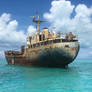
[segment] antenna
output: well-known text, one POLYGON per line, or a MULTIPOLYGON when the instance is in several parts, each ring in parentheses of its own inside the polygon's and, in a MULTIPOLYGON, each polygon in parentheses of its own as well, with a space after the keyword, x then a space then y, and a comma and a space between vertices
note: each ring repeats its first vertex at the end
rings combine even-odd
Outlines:
POLYGON ((38 21, 40 17, 40 16, 38 12, 36 14, 38 21))
POLYGON ((36 20, 34 15, 33 18, 33 22, 37 24, 37 34, 39 34, 40 28, 40 23, 44 22, 46 21, 40 20, 40 16, 38 12, 36 14, 37 19, 36 20))

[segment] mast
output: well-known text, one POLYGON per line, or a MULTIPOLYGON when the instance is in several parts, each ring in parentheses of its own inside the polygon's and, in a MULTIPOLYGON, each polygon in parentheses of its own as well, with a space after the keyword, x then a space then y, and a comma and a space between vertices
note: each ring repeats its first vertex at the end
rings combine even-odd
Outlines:
POLYGON ((40 17, 38 13, 37 14, 37 20, 35 20, 35 16, 33 16, 33 22, 37 24, 37 34, 41 33, 40 32, 40 23, 45 22, 45 21, 40 20, 39 17, 40 17))

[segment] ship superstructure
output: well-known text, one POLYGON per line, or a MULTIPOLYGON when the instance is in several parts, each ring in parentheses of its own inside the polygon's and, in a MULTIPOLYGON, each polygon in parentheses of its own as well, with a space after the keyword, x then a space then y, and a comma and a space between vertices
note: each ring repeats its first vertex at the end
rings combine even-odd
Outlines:
POLYGON ((58 34, 54 32, 49 32, 51 31, 47 28, 43 28, 41 32, 40 31, 40 23, 45 22, 41 20, 39 20, 39 15, 37 15, 37 21, 34 16, 33 19, 33 23, 34 21, 37 25, 37 31, 34 36, 33 34, 32 36, 28 35, 27 39, 27 43, 26 48, 23 46, 21 47, 21 51, 5 51, 5 55, 8 62, 8 64, 21 65, 36 66, 40 66, 55 67, 53 66, 58 67, 64 67, 66 66, 73 61, 76 57, 78 53, 79 49, 79 44, 78 40, 76 36, 71 33, 73 32, 66 33, 64 38, 62 38, 62 34, 58 34))

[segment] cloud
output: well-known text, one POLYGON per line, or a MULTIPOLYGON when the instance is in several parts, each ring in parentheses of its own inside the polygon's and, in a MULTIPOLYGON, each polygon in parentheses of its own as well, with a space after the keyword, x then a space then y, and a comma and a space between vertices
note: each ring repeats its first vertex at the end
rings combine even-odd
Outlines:
POLYGON ((2 49, 0 52, 0 59, 5 58, 4 53, 4 51, 2 49))
POLYGON ((90 51, 89 54, 92 55, 92 51, 90 51))
POLYGON ((81 48, 77 57, 77 59, 92 59, 92 48, 89 49, 81 48))
POLYGON ((52 1, 50 10, 49 11, 49 12, 44 14, 44 18, 48 20, 50 23, 51 24, 50 27, 51 28, 55 27, 57 32, 70 32, 70 31, 78 35, 79 39, 80 42, 82 47, 90 47, 92 44, 92 36, 91 38, 92 32, 92 7, 88 8, 86 5, 82 4, 76 5, 78 6, 72 5, 70 1, 62 0, 54 0, 56 1, 52 1))
POLYGON ((27 30, 27 34, 31 36, 35 34, 36 32, 36 28, 34 26, 30 25, 27 30))
MULTIPOLYGON (((50 22, 50 28, 52 28, 54 27, 57 32, 69 32, 71 31, 77 35, 78 35, 79 40, 81 44, 82 49, 80 53, 83 53, 78 55, 80 56, 78 57, 85 57, 83 56, 87 57, 90 56, 91 58, 91 55, 92 51, 91 53, 90 51, 92 47, 92 36, 91 38, 92 32, 92 7, 88 8, 85 4, 80 4, 76 6, 71 4, 71 1, 61 0, 55 0, 51 2, 51 9, 50 7, 49 12, 43 14, 44 18, 50 22), (88 48, 88 50, 85 50, 85 48, 88 48), (85 54, 88 53, 87 55, 85 54)), ((27 33, 25 35, 24 30, 18 30, 19 24, 17 20, 12 20, 11 18, 11 14, 5 13, 3 13, 0 17, 0 52, 1 50, 0 54, 5 50, 13 48, 15 48, 19 47, 23 44, 25 44, 26 40, 26 36, 27 34, 34 35, 35 31, 36 33, 36 28, 34 26, 30 25, 29 25, 27 29, 27 33)))
POLYGON ((11 20, 11 15, 6 13, 3 13, 0 17, 0 47, 3 46, 3 47, 6 46, 4 47, 11 46, 15 46, 15 47, 20 45, 24 43, 25 41, 26 35, 25 35, 23 30, 18 30, 18 22, 15 20, 11 20))
POLYGON ((29 25, 27 29, 27 33, 24 33, 24 30, 18 30, 19 25, 17 20, 11 20, 11 14, 5 13, 3 13, 0 17, 0 58, 3 57, 4 57, 4 52, 5 50, 9 50, 14 49, 15 50, 19 50, 19 49, 21 45, 25 45, 26 43, 26 38, 27 34, 33 35, 36 31, 36 28, 34 26, 30 25, 29 25))

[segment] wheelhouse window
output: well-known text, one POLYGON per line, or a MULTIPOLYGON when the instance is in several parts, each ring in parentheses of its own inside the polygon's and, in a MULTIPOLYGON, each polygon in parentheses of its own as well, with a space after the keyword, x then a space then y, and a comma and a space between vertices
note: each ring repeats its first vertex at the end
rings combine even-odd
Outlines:
POLYGON ((45 40, 44 45, 48 45, 48 41, 46 41, 45 40))
POLYGON ((60 39, 56 39, 52 41, 55 43, 58 43, 62 40, 60 39))
POLYGON ((42 45, 44 45, 44 42, 39 43, 42 45))
POLYGON ((32 49, 32 44, 31 47, 32 49))
POLYGON ((36 44, 33 44, 34 49, 36 46, 36 44))
POLYGON ((40 46, 39 42, 38 44, 37 42, 36 47, 40 46))
POLYGON ((52 44, 53 42, 53 40, 51 40, 50 39, 49 44, 52 44))
POLYGON ((38 47, 44 45, 48 45, 53 43, 57 43, 61 42, 61 39, 56 39, 54 40, 50 40, 38 43, 31 45, 30 48, 33 48, 38 47))
POLYGON ((69 45, 65 45, 66 48, 69 48, 69 45))

